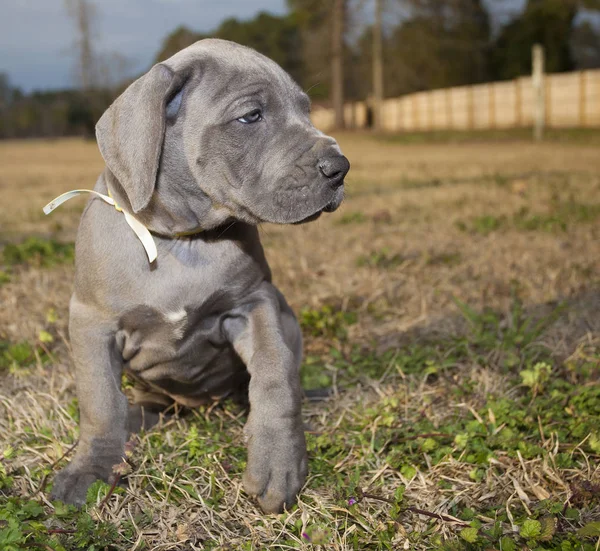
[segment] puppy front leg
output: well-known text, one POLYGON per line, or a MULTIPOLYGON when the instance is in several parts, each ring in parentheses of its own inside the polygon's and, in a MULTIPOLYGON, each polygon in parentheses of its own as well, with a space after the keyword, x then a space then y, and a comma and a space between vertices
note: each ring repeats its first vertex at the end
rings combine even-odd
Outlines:
POLYGON ((282 308, 273 286, 265 283, 256 302, 238 309, 224 323, 225 332, 237 353, 245 363, 251 377, 249 385, 250 412, 244 431, 247 438, 248 454, 247 470, 244 474, 244 485, 248 493, 257 497, 261 508, 268 513, 277 513, 292 505, 306 478, 307 472, 307 453, 301 411, 302 392, 299 374, 300 355, 298 350, 299 334, 290 336, 291 321, 298 326, 291 313, 282 308))
POLYGON ((103 322, 96 310, 84 305, 72 297, 69 330, 76 372, 76 384, 80 415, 80 437, 75 457, 55 478, 51 498, 79 506, 84 504, 88 487, 98 478, 108 482, 112 475, 112 467, 122 459, 128 434, 128 402, 121 390, 122 361, 114 343, 114 330, 107 322, 103 322))

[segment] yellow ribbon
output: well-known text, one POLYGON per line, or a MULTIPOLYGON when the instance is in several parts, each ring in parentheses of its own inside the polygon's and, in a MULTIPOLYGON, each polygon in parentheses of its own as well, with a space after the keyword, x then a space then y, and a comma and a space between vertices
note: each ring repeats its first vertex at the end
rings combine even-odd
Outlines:
POLYGON ((150 263, 154 262, 157 257, 157 249, 153 238, 149 230, 139 221, 132 215, 118 206, 114 199, 110 195, 110 191, 108 196, 92 190, 82 189, 77 189, 65 193, 59 196, 45 206, 43 210, 46 215, 50 214, 52 211, 63 203, 83 193, 89 193, 101 199, 106 203, 114 207, 117 211, 122 213, 125 217, 127 223, 134 232, 144 247, 150 263))
MULTIPOLYGON (((83 193, 90 193, 101 199, 106 203, 112 206, 119 212, 123 214, 128 224, 134 232, 144 247, 150 263, 154 262, 157 257, 157 250, 156 245, 150 231, 132 215, 125 211, 116 203, 109 190, 107 190, 108 196, 92 190, 82 189, 77 189, 65 193, 59 196, 45 206, 43 210, 46 215, 50 214, 58 206, 74 197, 83 193)), ((204 230, 198 229, 185 232, 179 232, 174 235, 177 237, 187 237, 199 234, 204 230)))

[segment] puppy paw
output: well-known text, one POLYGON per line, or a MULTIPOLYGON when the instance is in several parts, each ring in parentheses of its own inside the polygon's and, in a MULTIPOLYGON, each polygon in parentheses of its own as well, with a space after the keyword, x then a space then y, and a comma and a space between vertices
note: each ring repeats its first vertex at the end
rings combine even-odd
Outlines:
POLYGON ((97 478, 96 474, 89 472, 79 472, 68 467, 58 473, 54 480, 52 491, 50 497, 51 500, 58 500, 62 502, 80 507, 85 504, 87 491, 89 487, 97 478))
POLYGON ((83 506, 86 502, 87 492, 90 486, 97 480, 102 480, 108 483, 112 483, 114 476, 111 469, 94 466, 76 467, 72 463, 58 473, 54 479, 52 491, 50 496, 51 500, 58 500, 79 507, 83 506))
POLYGON ((289 508, 295 503, 297 495, 304 483, 307 475, 307 458, 305 438, 301 418, 291 422, 287 419, 281 422, 282 426, 274 427, 272 421, 268 426, 258 425, 249 421, 244 430, 248 438, 248 465, 243 477, 244 487, 249 494, 256 497, 261 508, 266 513, 281 513, 284 508, 289 508))

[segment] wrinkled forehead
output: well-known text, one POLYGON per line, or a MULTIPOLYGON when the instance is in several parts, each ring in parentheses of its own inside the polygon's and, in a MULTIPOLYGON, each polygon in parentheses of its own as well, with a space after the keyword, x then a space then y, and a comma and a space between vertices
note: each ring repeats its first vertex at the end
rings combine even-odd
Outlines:
POLYGON ((254 50, 229 41, 217 39, 206 39, 198 42, 174 55, 163 63, 168 66, 176 72, 182 72, 197 69, 200 79, 205 77, 220 81, 224 87, 230 90, 240 90, 244 88, 267 83, 290 95, 303 95, 302 90, 286 72, 275 62, 254 50))

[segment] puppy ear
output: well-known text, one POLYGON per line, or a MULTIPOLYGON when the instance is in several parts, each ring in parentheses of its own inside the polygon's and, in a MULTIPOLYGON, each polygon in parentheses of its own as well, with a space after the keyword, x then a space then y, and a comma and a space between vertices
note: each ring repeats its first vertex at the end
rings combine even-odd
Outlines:
POLYGON ((155 187, 165 133, 167 104, 175 96, 178 109, 181 100, 181 89, 185 81, 164 64, 157 64, 146 74, 134 82, 113 103, 105 112, 96 125, 96 136, 100 151, 110 171, 116 176, 126 193, 134 213, 138 212, 148 205, 155 187))

